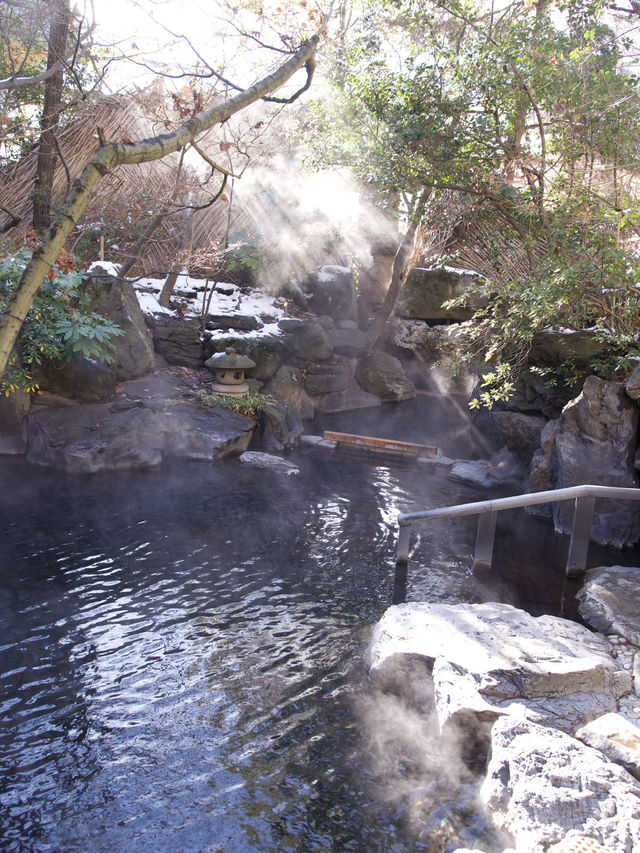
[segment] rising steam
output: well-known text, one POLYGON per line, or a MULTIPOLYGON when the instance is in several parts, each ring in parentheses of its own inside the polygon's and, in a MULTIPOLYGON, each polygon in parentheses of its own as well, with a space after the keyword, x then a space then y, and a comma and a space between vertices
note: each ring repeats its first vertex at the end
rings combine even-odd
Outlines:
POLYGON ((323 264, 358 265, 366 266, 371 262, 370 249, 374 243, 394 241, 397 235, 397 224, 366 199, 363 191, 347 170, 307 173, 289 157, 269 159, 267 166, 256 166, 248 170, 237 185, 238 205, 248 212, 253 223, 252 232, 247 237, 257 243, 263 262, 258 278, 261 286, 270 291, 278 290, 292 281, 301 281, 308 272, 323 264))

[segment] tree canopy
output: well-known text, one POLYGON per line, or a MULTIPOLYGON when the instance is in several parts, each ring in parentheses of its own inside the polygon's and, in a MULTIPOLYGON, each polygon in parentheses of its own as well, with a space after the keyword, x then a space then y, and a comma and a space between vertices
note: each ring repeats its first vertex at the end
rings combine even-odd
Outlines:
MULTIPOLYGON (((234 172, 198 145, 202 132, 261 98, 280 108, 305 93, 306 100, 293 133, 311 167, 350 167, 379 206, 406 223, 407 231, 394 271, 386 313, 406 276, 414 234, 421 238, 422 261, 472 267, 485 277, 478 286, 487 304, 464 329, 463 358, 489 361, 484 403, 506 395, 526 360, 534 333, 550 325, 595 329, 607 340, 609 357, 594 368, 610 375, 623 371, 638 348, 640 262, 636 250, 640 224, 638 190, 640 107, 634 50, 637 8, 575 0, 491 3, 468 0, 342 0, 334 8, 321 64, 321 86, 308 97, 323 12, 304 0, 265 10, 250 3, 220 11, 226 22, 219 63, 204 55, 196 40, 164 28, 185 56, 174 69, 162 71, 176 84, 172 96, 178 120, 158 110, 159 135, 145 140, 107 139, 96 129, 100 144, 23 276, 23 306, 7 305, 0 328, 0 370, 4 365, 31 302, 103 176, 121 167, 191 150, 224 182, 234 172), (249 65, 226 43, 230 32, 242 37, 250 55, 279 57, 281 69, 263 77, 258 87, 243 81, 249 65), (306 82, 284 96, 274 94, 284 68, 307 68, 306 82), (319 25, 311 41, 304 38, 319 25)), ((34 128, 52 62, 50 36, 41 22, 39 0, 5 0, 0 35, 0 94, 6 98, 2 120, 5 156, 35 142, 34 128)), ((75 19, 60 59, 68 85, 85 94, 79 70, 87 24, 75 19)), ((187 192, 176 186, 149 216, 161 216, 187 192)), ((136 67, 153 67, 135 54, 136 67)), ((373 343, 386 314, 374 326, 373 343)))
POLYGON ((637 348, 639 265, 635 250, 638 233, 638 86, 627 23, 618 24, 606 8, 585 2, 490 5, 458 1, 393 0, 367 6, 342 55, 342 64, 334 79, 334 97, 315 102, 312 162, 348 163, 384 202, 397 210, 426 189, 431 190, 422 225, 428 230, 449 220, 451 229, 464 223, 466 237, 450 261, 471 265, 487 277, 483 289, 489 304, 466 328, 467 355, 491 359, 500 369, 493 373, 500 394, 505 393, 506 364, 516 369, 523 364, 534 332, 548 325, 599 326, 612 343, 612 352, 624 358, 637 348))

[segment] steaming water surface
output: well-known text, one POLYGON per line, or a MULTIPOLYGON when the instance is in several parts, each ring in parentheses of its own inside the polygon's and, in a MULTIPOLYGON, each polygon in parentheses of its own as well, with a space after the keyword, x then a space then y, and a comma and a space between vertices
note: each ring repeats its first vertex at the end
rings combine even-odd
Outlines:
MULTIPOLYGON (((384 756, 378 726, 394 728, 367 685, 364 657, 371 627, 391 602, 397 512, 478 498, 468 487, 456 487, 437 471, 340 461, 310 450, 297 455, 301 476, 287 478, 230 460, 215 465, 181 463, 157 470, 79 477, 31 467, 21 460, 0 458, 2 534, 1 542, 0 846, 3 851, 226 851, 399 851, 430 850, 428 808, 416 800, 428 800, 439 783, 434 767, 407 770, 402 756, 384 756), (403 789, 407 773, 421 776, 403 789)), ((410 570, 408 597, 454 602, 497 598, 522 603, 528 582, 518 587, 513 577, 474 578, 470 568, 475 522, 463 520, 441 524, 420 537, 410 570)), ((537 609, 556 613, 571 596, 562 586, 561 553, 542 583, 548 598, 537 609)), ((502 531, 505 572, 524 577, 520 529, 502 531)), ((550 548, 547 525, 531 521, 536 546, 550 548)))

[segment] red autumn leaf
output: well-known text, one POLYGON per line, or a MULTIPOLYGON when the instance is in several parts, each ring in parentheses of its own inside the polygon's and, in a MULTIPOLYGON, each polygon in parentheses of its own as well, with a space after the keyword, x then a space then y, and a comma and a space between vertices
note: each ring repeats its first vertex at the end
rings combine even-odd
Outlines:
POLYGON ((220 142, 219 146, 221 151, 225 151, 229 150, 232 147, 230 142, 220 142))

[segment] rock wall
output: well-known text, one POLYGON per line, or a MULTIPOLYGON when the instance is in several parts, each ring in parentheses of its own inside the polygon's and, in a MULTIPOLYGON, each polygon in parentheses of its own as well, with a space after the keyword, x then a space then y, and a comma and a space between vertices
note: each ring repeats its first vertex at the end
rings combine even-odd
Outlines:
MULTIPOLYGON (((506 604, 440 605, 419 602, 391 607, 376 626, 369 651, 370 673, 383 695, 399 694, 398 712, 410 714, 416 729, 415 714, 436 715, 447 766, 456 766, 461 759, 476 776, 479 801, 496 828, 510 833, 510 853, 542 853, 596 850, 632 853, 640 848, 640 730, 636 725, 640 712, 626 718, 627 709, 639 705, 640 672, 621 650, 620 638, 600 636, 573 622, 550 616, 534 618, 506 604)), ((637 608, 634 620, 636 635, 640 628, 637 608)), ((463 773, 458 784, 469 784, 463 773)), ((424 821, 437 824, 432 814, 424 821)))
MULTIPOLYGON (((603 381, 593 376, 586 379, 581 395, 565 406, 559 418, 548 423, 543 430, 540 447, 532 459, 529 475, 529 487, 532 492, 584 484, 637 487, 639 482, 633 465, 638 442, 639 409, 637 403, 629 398, 622 384, 603 381)), ((593 541, 618 548, 629 547, 640 541, 640 502, 597 501, 591 537, 593 541)), ((552 513, 556 530, 565 533, 570 532, 574 508, 570 502, 554 504, 547 514, 552 513)))
POLYGON ((470 319, 474 312, 486 303, 479 294, 473 292, 473 285, 479 281, 479 276, 441 269, 430 269, 416 268, 409 275, 403 287, 397 302, 395 312, 398 317, 436 321, 461 321, 470 319), (466 297, 463 305, 452 308, 443 308, 443 303, 460 296, 466 297))

